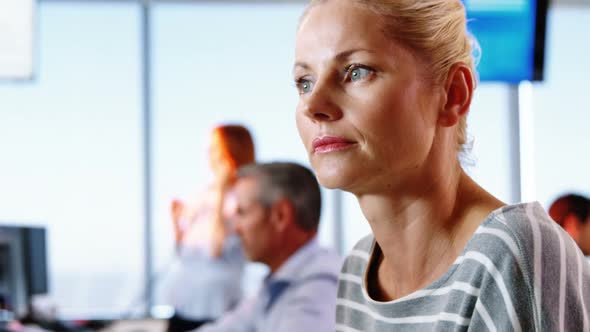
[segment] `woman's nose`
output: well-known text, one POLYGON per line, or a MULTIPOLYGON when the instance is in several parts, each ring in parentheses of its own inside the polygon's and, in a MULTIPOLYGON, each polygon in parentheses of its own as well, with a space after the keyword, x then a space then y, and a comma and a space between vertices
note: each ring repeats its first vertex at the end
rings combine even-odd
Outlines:
POLYGON ((316 84, 312 91, 302 97, 301 101, 304 114, 313 121, 335 121, 343 117, 342 110, 337 100, 336 91, 327 84, 316 84))

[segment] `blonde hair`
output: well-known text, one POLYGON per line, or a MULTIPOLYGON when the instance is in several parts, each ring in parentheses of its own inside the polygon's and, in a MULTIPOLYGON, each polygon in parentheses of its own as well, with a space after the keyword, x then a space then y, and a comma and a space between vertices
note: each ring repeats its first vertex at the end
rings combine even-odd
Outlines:
MULTIPOLYGON (((429 81, 435 84, 443 84, 452 65, 458 63, 462 63, 469 67, 477 80, 476 63, 474 56, 479 54, 479 47, 476 41, 467 30, 465 9, 460 0, 353 0, 357 3, 383 17, 384 33, 389 37, 401 43, 413 51, 430 66, 427 72, 429 81)), ((457 128, 458 150, 464 151, 466 143, 466 116, 462 116, 457 128)), ((305 15, 311 8, 328 0, 311 0, 305 15)))

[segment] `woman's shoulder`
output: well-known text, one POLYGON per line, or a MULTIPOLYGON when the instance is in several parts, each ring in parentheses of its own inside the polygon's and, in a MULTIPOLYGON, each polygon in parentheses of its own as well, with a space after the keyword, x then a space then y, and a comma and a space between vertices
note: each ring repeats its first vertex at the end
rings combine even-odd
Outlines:
POLYGON ((510 261, 519 266, 525 274, 532 275, 535 269, 553 268, 553 264, 559 264, 562 258, 568 257, 568 261, 577 261, 581 253, 573 240, 560 226, 551 219, 541 205, 537 202, 530 202, 504 206, 492 212, 476 231, 472 239, 467 246, 466 251, 474 251, 487 257, 492 263, 506 267, 511 266, 510 261))
MULTIPOLYGON (((528 302, 533 314, 529 317, 535 319, 535 326, 558 327, 560 309, 572 322, 566 322, 568 326, 573 327, 582 321, 579 308, 583 298, 588 297, 589 292, 582 294, 581 284, 587 283, 590 277, 590 265, 585 262, 582 254, 574 241, 557 223, 552 220, 538 202, 533 202, 506 206, 494 211, 478 229, 473 239, 476 247, 489 257, 489 266, 492 266, 497 277, 502 279, 513 299, 514 306, 518 306, 528 302), (527 291, 522 293, 518 289, 527 291), (528 294, 527 298, 522 294, 528 294)), ((552 330, 556 328, 546 328, 552 330)))
POLYGON ((539 202, 534 201, 532 202, 520 203, 503 206, 490 213, 489 218, 499 221, 503 223, 507 221, 515 221, 517 222, 510 225, 512 226, 523 226, 522 222, 527 223, 534 222, 542 224, 546 223, 547 224, 552 225, 553 221, 539 202))
POLYGON ((521 248, 532 248, 543 245, 543 247, 557 243, 563 238, 568 236, 549 216, 542 206, 537 202, 530 202, 504 206, 492 212, 476 232, 486 234, 501 234, 515 242, 521 248), (544 237, 545 241, 541 241, 544 237))

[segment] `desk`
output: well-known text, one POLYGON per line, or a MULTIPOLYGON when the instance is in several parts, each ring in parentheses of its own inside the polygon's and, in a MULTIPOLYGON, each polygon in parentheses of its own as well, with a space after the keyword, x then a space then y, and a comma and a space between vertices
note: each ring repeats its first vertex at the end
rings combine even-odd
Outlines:
POLYGON ((167 320, 149 319, 137 319, 133 320, 124 320, 114 321, 105 328, 98 331, 99 332, 165 332, 167 325, 167 320))

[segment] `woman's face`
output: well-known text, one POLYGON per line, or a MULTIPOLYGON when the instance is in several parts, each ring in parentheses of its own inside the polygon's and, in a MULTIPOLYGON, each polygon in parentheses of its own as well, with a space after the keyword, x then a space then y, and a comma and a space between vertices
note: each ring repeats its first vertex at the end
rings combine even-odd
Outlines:
POLYGON ((332 0, 311 8, 297 32, 294 77, 300 96, 296 114, 297 126, 313 167, 321 184, 329 188, 339 188, 359 194, 398 186, 412 176, 418 176, 428 157, 436 130, 437 109, 442 108, 440 94, 425 82, 423 72, 429 68, 402 45, 384 36, 381 16, 360 7, 349 0, 332 0))

